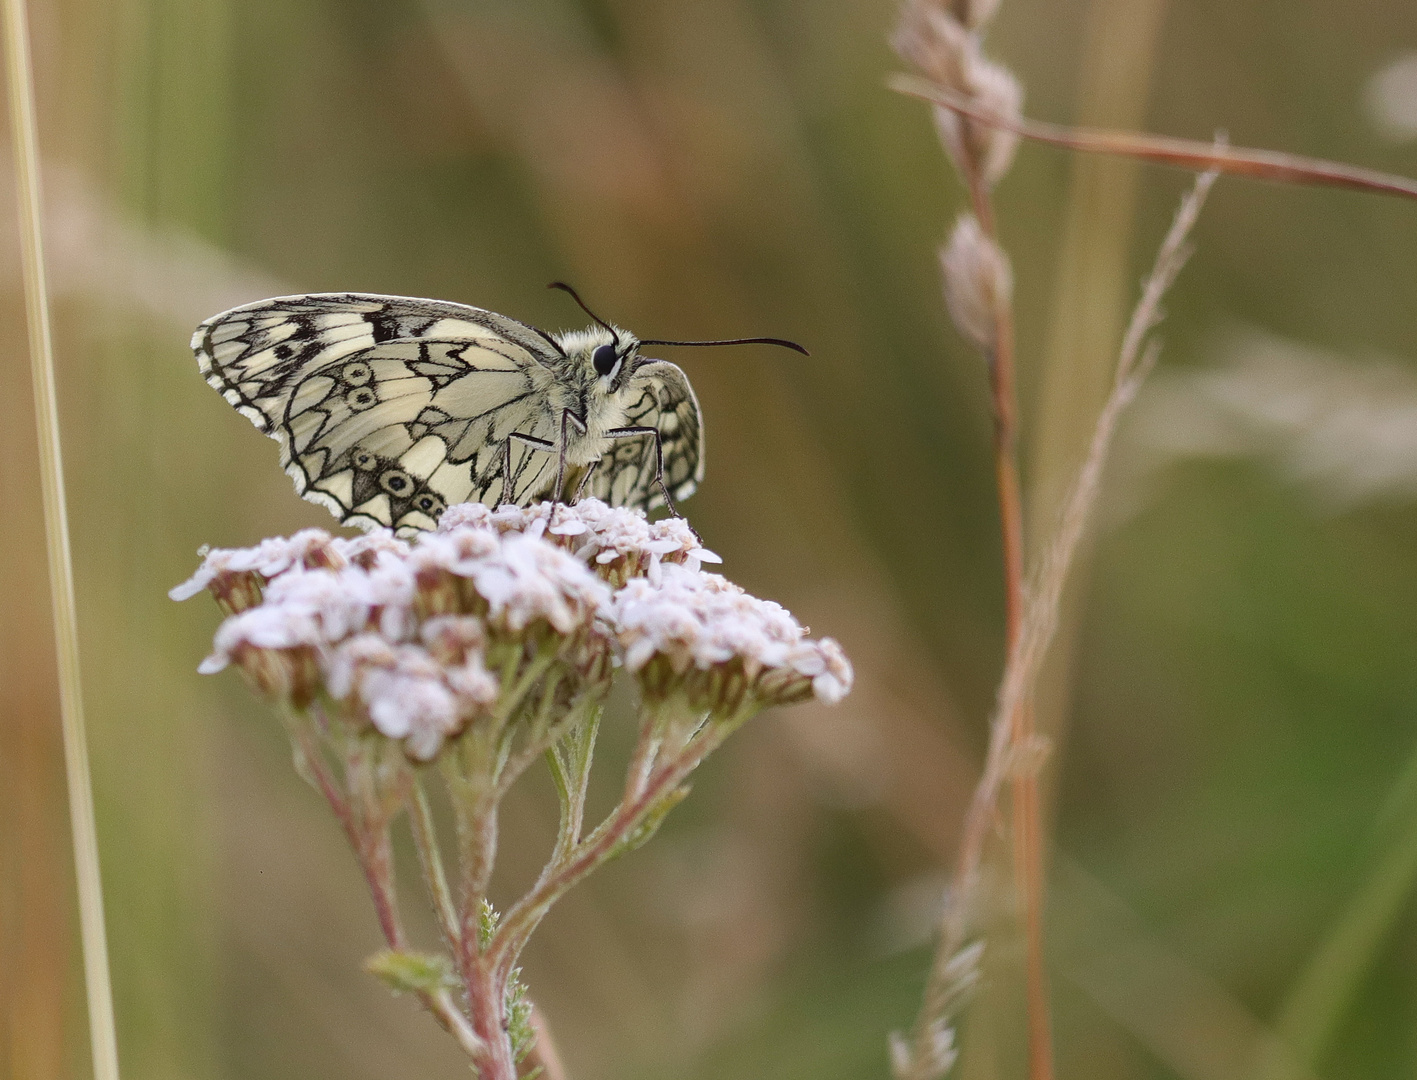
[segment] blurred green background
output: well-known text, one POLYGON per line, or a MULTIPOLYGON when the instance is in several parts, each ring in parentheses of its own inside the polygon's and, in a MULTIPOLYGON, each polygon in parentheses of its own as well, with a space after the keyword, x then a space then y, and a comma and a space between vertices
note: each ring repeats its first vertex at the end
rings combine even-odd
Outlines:
MULTIPOLYGON (((85 678, 123 1065, 134 1080, 455 1077, 466 1069, 436 1026, 358 970, 378 942, 369 903, 335 822, 293 773, 275 721, 228 675, 195 674, 218 619, 213 604, 166 600, 204 542, 229 547, 331 519, 294 496, 267 442, 200 381, 186 343, 197 321, 230 305, 282 292, 365 289, 473 302, 554 329, 584 321, 546 281, 571 280, 600 312, 646 337, 780 335, 803 341, 813 358, 751 348, 682 354, 707 418, 708 480, 685 509, 733 578, 843 642, 858 667, 857 692, 835 711, 805 706, 759 718, 712 761, 656 843, 599 874, 560 907, 528 951, 526 973, 576 1078, 885 1078, 885 1032, 911 1021, 928 957, 927 937, 979 757, 1002 646, 1001 596, 984 371, 943 315, 934 252, 962 202, 922 107, 885 90, 893 0, 37 0, 32 5, 85 678)), ((1371 197, 1221 181, 1196 233, 1198 252, 1171 299, 1163 367, 1121 439, 1100 522, 1039 705, 1054 742, 1050 936, 1060 1076, 1108 1080, 1417 1076, 1417 321, 1417 207, 1371 197), (1310 1068, 1263 1072, 1277 1042, 1310 1068)), ((989 48, 1025 82, 1031 115, 1280 148, 1417 174, 1417 80, 1400 63, 1417 45, 1417 7, 1404 1, 1005 0, 989 48)), ((6 224, 0 316, 0 1077, 84 1078, 88 1065, 14 225, 6 224)), ((1016 274, 1030 538, 1037 547, 1088 432, 1126 309, 1186 178, 1025 147, 997 199, 1016 274)), ((1021 1076, 1019 961, 1003 879, 987 987, 970 1015, 962 1077, 1021 1076)), ((539 779, 515 795, 505 830, 504 890, 533 874, 554 827, 554 801, 539 779)))

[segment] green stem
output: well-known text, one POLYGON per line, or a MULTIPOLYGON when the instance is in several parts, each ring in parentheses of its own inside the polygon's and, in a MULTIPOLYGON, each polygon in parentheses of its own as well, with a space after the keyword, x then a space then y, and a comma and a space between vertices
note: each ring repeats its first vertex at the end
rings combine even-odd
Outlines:
POLYGON ((559 897, 612 856, 646 819, 662 798, 670 795, 702 761, 726 739, 756 709, 749 707, 730 717, 710 722, 674 757, 650 770, 634 795, 628 795, 594 831, 559 858, 553 856, 533 888, 508 911, 499 926, 488 951, 497 972, 503 978, 512 969, 531 934, 559 897))
POLYGON ((579 842, 584 820, 585 808, 595 743, 602 709, 597 701, 572 727, 565 740, 569 744, 567 758, 563 761, 557 745, 547 750, 547 755, 561 799, 562 812, 556 844, 552 857, 553 862, 564 859, 579 842))
POLYGON ((557 646, 554 640, 541 647, 518 679, 511 679, 520 658, 518 653, 509 658, 503 668, 502 691, 494 712, 495 728, 499 731, 508 724, 534 684, 547 670, 556 658, 557 646), (506 688, 511 681, 511 689, 506 688))
POLYGON ((642 717, 636 743, 627 769, 625 790, 621 802, 631 801, 639 796, 652 773, 660 746, 663 727, 663 721, 658 709, 647 705, 643 709, 648 715, 642 717))
POLYGON ((489 785, 488 789, 469 800, 454 798, 460 845, 461 881, 461 899, 459 913, 461 953, 464 964, 480 951, 479 926, 495 862, 498 832, 498 806, 494 791, 489 785))
POLYGON ((503 797, 530 764, 552 746, 575 717, 580 702, 573 703, 559 720, 550 719, 555 709, 555 694, 561 680, 559 676, 547 680, 536 715, 526 727, 526 740, 523 746, 514 753, 510 752, 510 740, 516 734, 510 731, 506 737, 506 745, 499 757, 497 771, 497 790, 499 798, 503 797))
POLYGON ((433 819, 426 792, 421 780, 416 780, 413 789, 413 796, 409 803, 410 826, 427 890, 435 911, 444 940, 453 954, 457 955, 460 948, 461 936, 456 907, 447 881, 433 819))
MULTIPOLYGON (((403 952, 407 947, 406 935, 399 919, 395 893, 392 851, 387 824, 373 831, 356 826, 351 833, 351 840, 367 881, 385 939, 391 949, 403 952)), ((441 1026, 453 1036, 481 1074, 495 1075, 488 1065, 494 1065, 500 1053, 496 1041, 480 1035, 459 1010, 446 990, 417 992, 419 999, 441 1026)))

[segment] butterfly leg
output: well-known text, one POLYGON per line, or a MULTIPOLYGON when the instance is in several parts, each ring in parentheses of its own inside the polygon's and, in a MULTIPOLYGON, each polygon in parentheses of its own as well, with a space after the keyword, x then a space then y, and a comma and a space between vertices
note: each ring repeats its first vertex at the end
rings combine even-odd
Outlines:
MULTIPOLYGON (((657 428, 649 425, 608 430, 606 436, 612 439, 648 436, 652 438, 655 450, 655 481, 664 499, 666 507, 673 516, 682 517, 673 501, 664 478, 662 438, 657 428)), ((698 538, 698 532, 689 524, 690 531, 698 538)))
POLYGON ((514 431, 504 439, 504 448, 502 505, 516 505, 514 498, 511 456, 511 444, 514 439, 533 449, 550 453, 555 451, 555 446, 551 442, 514 431))
POLYGON ((585 422, 571 410, 565 409, 562 413, 560 429, 560 441, 556 482, 552 495, 553 517, 556 506, 560 503, 565 480, 566 460, 569 434, 568 427, 573 423, 582 435, 588 431, 585 422))
POLYGON ((601 462, 597 459, 588 466, 578 485, 575 493, 571 501, 574 504, 579 502, 583 496, 585 490, 594 472, 599 466, 601 462))

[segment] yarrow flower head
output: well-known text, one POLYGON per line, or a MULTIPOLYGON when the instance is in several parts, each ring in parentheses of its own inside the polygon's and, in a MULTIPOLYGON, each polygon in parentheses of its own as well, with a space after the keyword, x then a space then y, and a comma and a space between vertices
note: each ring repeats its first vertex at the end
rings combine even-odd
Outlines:
POLYGON ((703 547, 699 538, 683 518, 671 517, 651 523, 642 512, 612 507, 592 497, 572 505, 541 503, 525 508, 505 506, 494 511, 480 504, 462 504, 449 508, 440 521, 439 533, 471 525, 486 527, 504 533, 511 532, 539 536, 583 559, 602 578, 616 586, 641 575, 656 578, 661 564, 680 564, 696 570, 704 563, 721 563, 721 557, 703 547))
MULTIPOLYGON (((471 719, 485 712, 498 696, 498 681, 485 669, 481 649, 467 649, 461 664, 440 662, 431 650, 412 644, 391 644, 384 636, 362 632, 333 648, 325 671, 329 696, 364 711, 373 727, 390 738, 404 739, 411 757, 427 760, 437 753, 444 739, 459 732, 471 719)), ((424 626, 423 639, 436 639, 441 629, 438 619, 424 626)))
POLYGON ((765 706, 807 700, 836 703, 852 685, 851 666, 833 640, 813 640, 788 612, 701 568, 719 560, 679 517, 650 522, 643 512, 589 501, 526 507, 452 506, 435 529, 404 541, 383 530, 348 539, 312 529, 245 549, 205 550, 198 571, 169 594, 178 601, 209 590, 225 615, 200 672, 237 667, 257 692, 280 706, 300 774, 326 799, 346 832, 373 895, 389 947, 365 965, 397 990, 414 992, 468 1048, 480 1075, 513 1078, 535 1039, 516 962, 531 932, 563 893, 601 865, 646 843, 688 790, 689 777, 743 722, 765 706), (495 861, 498 805, 525 770, 544 761, 561 804, 556 840, 542 874, 503 920, 487 896, 495 861), (596 739, 616 672, 638 682, 638 728, 616 806, 596 825, 585 821, 596 739), (409 952, 398 920, 391 825, 405 813, 446 952, 409 952), (457 825, 459 843, 441 844, 424 785, 440 781, 457 825), (473 1033, 473 1016, 488 1016, 504 1043, 473 1033), (441 868, 450 848, 459 862, 454 876, 441 868), (502 957, 489 982, 487 956, 502 957))
POLYGON ((636 578, 615 594, 609 618, 624 649, 626 666, 638 674, 645 695, 660 698, 682 693, 694 707, 727 712, 749 705, 785 704, 813 697, 833 705, 849 692, 854 674, 841 648, 831 638, 812 640, 784 607, 752 596, 721 576, 671 565, 664 568, 659 583, 636 578))
POLYGON ((504 726, 532 707, 541 685, 552 709, 586 694, 603 695, 618 663, 635 673, 647 698, 677 695, 697 709, 736 710, 815 698, 831 704, 851 687, 851 666, 831 639, 811 640, 787 611, 699 568, 718 559, 680 518, 649 522, 643 513, 588 500, 579 503, 490 509, 479 504, 453 506, 436 529, 407 542, 380 531, 349 540, 313 528, 251 548, 208 550, 196 574, 169 594, 179 601, 207 588, 227 615, 200 670, 209 674, 235 664, 261 694, 300 711, 317 704, 341 720, 401 742, 410 758, 427 761, 467 728, 504 726))

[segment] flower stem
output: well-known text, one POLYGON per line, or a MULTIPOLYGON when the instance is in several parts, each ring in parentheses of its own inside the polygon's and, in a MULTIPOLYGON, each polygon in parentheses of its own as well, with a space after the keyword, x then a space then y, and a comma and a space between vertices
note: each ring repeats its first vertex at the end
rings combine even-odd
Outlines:
POLYGON ((564 741, 552 744, 545 752, 560 798, 561 814, 552 861, 564 859, 580 841, 594 750, 600 718, 600 706, 598 702, 583 711, 573 710, 564 741))
POLYGON ((408 946, 399 916, 393 871, 392 848, 387 828, 380 829, 360 830, 357 840, 356 851, 370 889, 380 927, 391 948, 402 951, 408 946))
POLYGON ((548 911, 563 894, 609 858, 637 830, 661 798, 674 791, 708 754, 715 750, 740 723, 746 714, 711 722, 674 757, 650 771, 634 796, 627 796, 596 829, 562 858, 553 857, 532 889, 507 912, 488 951, 498 972, 505 976, 515 964, 530 935, 548 911))
POLYGON ((583 698, 573 703, 559 719, 550 719, 555 709, 556 680, 548 679, 537 715, 528 726, 524 744, 514 752, 509 753, 499 769, 497 780, 498 798, 503 797, 525 770, 555 744, 584 711, 586 702, 583 698))
POLYGON ((637 738, 627 770, 625 791, 621 802, 633 801, 642 793, 653 768, 660 747, 663 725, 657 713, 647 709, 652 714, 642 719, 637 738))
MULTIPOLYGON (((407 948, 406 936, 399 919, 395 893, 392 851, 387 826, 374 832, 360 830, 361 835, 352 841, 373 898, 381 929, 390 948, 401 952, 407 948)), ((417 992, 419 999, 444 1029, 450 1033, 472 1060, 481 1080, 515 1080, 515 1073, 498 1073, 489 1066, 498 1059, 498 1044, 507 1042, 504 1036, 488 1037, 476 1030, 458 1009, 447 990, 417 992)))
POLYGON ((504 1027, 505 998, 507 978, 486 957, 477 957, 464 968, 464 983, 473 1030, 484 1046, 484 1052, 476 1061, 478 1080, 517 1080, 517 1070, 510 1041, 504 1027))
MULTIPOLYGON (((302 771, 324 795, 345 832, 366 879, 381 930, 390 949, 401 951, 406 948, 406 936, 399 919, 394 886, 392 850, 389 841, 386 817, 379 830, 371 830, 367 816, 355 813, 306 726, 291 722, 291 732, 301 756, 302 771)), ((418 998, 443 1028, 451 1034, 476 1065, 489 1055, 488 1046, 458 1009, 447 991, 418 991, 418 998)))
POLYGON ((487 792, 474 794, 469 805, 454 799, 459 822, 461 881, 459 914, 461 955, 467 963, 481 950, 479 927, 495 861, 498 833, 498 807, 489 782, 487 792))
POLYGON ((460 949, 461 936, 456 907, 447 881, 430 806, 422 781, 416 779, 409 805, 410 826, 427 890, 446 944, 453 954, 457 955, 460 949))

